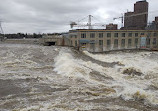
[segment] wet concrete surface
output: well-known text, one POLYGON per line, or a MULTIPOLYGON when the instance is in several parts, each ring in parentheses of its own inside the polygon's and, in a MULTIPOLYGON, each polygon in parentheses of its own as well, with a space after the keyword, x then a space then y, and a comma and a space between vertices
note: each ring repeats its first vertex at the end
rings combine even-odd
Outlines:
POLYGON ((77 50, 73 48, 72 49, 73 53, 74 57, 75 57, 79 59, 81 59, 85 61, 92 61, 92 62, 100 65, 104 67, 112 67, 116 65, 123 65, 117 62, 114 62, 110 63, 104 62, 94 59, 93 58, 86 55, 82 52, 80 52, 77 50))

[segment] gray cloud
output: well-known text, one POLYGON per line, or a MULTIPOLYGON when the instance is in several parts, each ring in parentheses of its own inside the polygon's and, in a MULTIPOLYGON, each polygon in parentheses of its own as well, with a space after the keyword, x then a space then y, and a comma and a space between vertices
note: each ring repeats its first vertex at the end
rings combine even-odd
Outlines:
MULTIPOLYGON (((99 20, 97 21, 94 20, 94 22, 100 22, 104 24, 113 23, 111 22, 118 23, 120 26, 120 20, 113 21, 113 18, 121 16, 121 13, 125 13, 128 9, 129 11, 133 11, 133 7, 136 0, 83 0, 33 0, 0 0, 1 1, 0 8, 0 18, 1 20, 2 18, 4 31, 7 33, 15 33, 19 32, 30 33, 37 32, 35 33, 52 32, 62 32, 70 30, 69 25, 70 21, 77 21, 82 18, 90 14, 94 16, 99 20)), ((149 1, 150 6, 150 10, 149 11, 157 10, 156 5, 158 2, 157 0, 151 0, 153 1, 149 1)), ((158 13, 151 13, 153 14, 148 14, 150 15, 149 20, 151 21, 155 18, 153 17, 158 15, 158 13)))

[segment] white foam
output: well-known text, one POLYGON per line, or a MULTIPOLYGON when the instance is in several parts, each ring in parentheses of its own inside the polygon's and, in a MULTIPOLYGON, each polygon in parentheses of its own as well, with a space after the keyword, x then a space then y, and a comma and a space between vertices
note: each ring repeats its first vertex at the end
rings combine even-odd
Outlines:
POLYGON ((145 79, 145 75, 154 75, 156 76, 153 77, 157 77, 156 74, 157 74, 158 70, 158 62, 149 58, 150 57, 152 53, 150 52, 131 53, 125 53, 107 54, 92 54, 86 51, 84 51, 85 54, 97 60, 99 60, 105 62, 118 62, 126 66, 121 66, 115 65, 115 67, 111 68, 107 68, 106 73, 110 76, 115 80, 112 85, 115 89, 117 91, 117 95, 122 97, 126 100, 131 99, 135 99, 134 95, 135 96, 143 97, 141 96, 143 96, 146 101, 152 104, 157 104, 158 106, 158 91, 156 90, 153 91, 153 90, 148 89, 152 83, 155 84, 157 83, 152 81, 154 81, 158 80, 158 78, 150 79, 145 79), (131 76, 125 75, 122 73, 124 69, 128 68, 132 68, 131 67, 137 70, 139 70, 144 74, 141 76, 131 76))
MULTIPOLYGON (((134 99, 134 95, 138 92, 139 92, 139 94, 144 96, 145 94, 145 99, 149 102, 153 103, 154 104, 158 104, 157 100, 156 102, 157 91, 154 91, 146 90, 150 84, 151 83, 145 80, 144 79, 143 81, 141 77, 128 79, 125 78, 126 76, 122 74, 120 69, 122 68, 123 70, 124 66, 117 66, 117 65, 113 68, 106 68, 101 66, 97 64, 95 64, 89 61, 90 62, 86 62, 81 60, 74 59, 74 58, 70 53, 66 52, 63 50, 61 50, 59 55, 55 60, 55 71, 59 72, 57 73, 59 74, 76 77, 81 77, 91 82, 95 82, 96 84, 96 81, 91 80, 88 76, 91 71, 93 71, 90 69, 92 69, 99 72, 99 73, 104 75, 105 73, 112 77, 114 80, 112 84, 111 85, 112 87, 116 87, 117 88, 113 88, 117 91, 117 96, 120 96, 124 98, 125 100, 130 99, 134 99)), ((92 55, 91 53, 91 57, 96 56, 97 59, 102 59, 99 57, 104 55, 92 55)), ((113 60, 112 62, 114 62, 113 60)))
POLYGON ((154 72, 158 72, 158 61, 155 61, 148 58, 151 54, 151 52, 147 52, 133 53, 124 53, 108 54, 95 54, 95 55, 90 53, 86 51, 84 51, 85 54, 97 60, 99 60, 105 62, 118 62, 123 64, 126 66, 123 68, 135 67, 133 68, 140 69, 143 73, 147 74, 154 71, 154 72))
POLYGON ((62 49, 59 53, 59 54, 55 59, 55 67, 54 71, 55 71, 59 74, 70 76, 78 76, 83 77, 83 73, 88 73, 91 71, 89 70, 84 67, 79 65, 78 62, 80 61, 75 60, 71 54, 67 52, 66 52, 63 50, 62 49))
POLYGON ((89 75, 92 71, 96 71, 101 74, 101 75, 106 76, 105 71, 106 73, 106 68, 103 67, 97 64, 93 63, 90 61, 84 61, 80 59, 76 59, 70 54, 73 53, 69 50, 70 51, 66 51, 63 49, 61 49, 58 56, 56 57, 54 61, 55 61, 54 68, 55 66, 54 71, 55 71, 59 74, 70 77, 83 78, 88 81, 95 84, 102 84, 106 85, 105 84, 101 82, 90 78, 89 75))

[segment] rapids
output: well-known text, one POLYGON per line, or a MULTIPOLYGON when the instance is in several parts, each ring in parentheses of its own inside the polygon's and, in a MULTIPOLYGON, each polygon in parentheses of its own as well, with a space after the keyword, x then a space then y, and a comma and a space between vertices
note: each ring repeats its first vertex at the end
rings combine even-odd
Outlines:
POLYGON ((88 52, 79 52, 72 48, 64 47, 51 46, 51 47, 27 44, 4 44, 0 44, 0 111, 104 111, 109 110, 116 111, 140 111, 147 110, 158 111, 158 52, 146 52, 142 51, 136 52, 118 52, 107 54, 92 54, 88 52))

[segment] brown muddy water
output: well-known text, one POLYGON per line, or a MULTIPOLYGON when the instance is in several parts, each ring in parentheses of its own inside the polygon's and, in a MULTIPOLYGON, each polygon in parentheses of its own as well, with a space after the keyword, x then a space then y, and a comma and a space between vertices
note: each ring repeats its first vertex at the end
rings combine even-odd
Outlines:
POLYGON ((0 111, 157 111, 158 109, 158 52, 133 52, 129 53, 123 52, 118 52, 110 54, 92 54, 85 51, 81 53, 73 49, 65 47, 57 47, 51 46, 51 47, 35 45, 23 44, 9 44, 0 44, 0 111))

